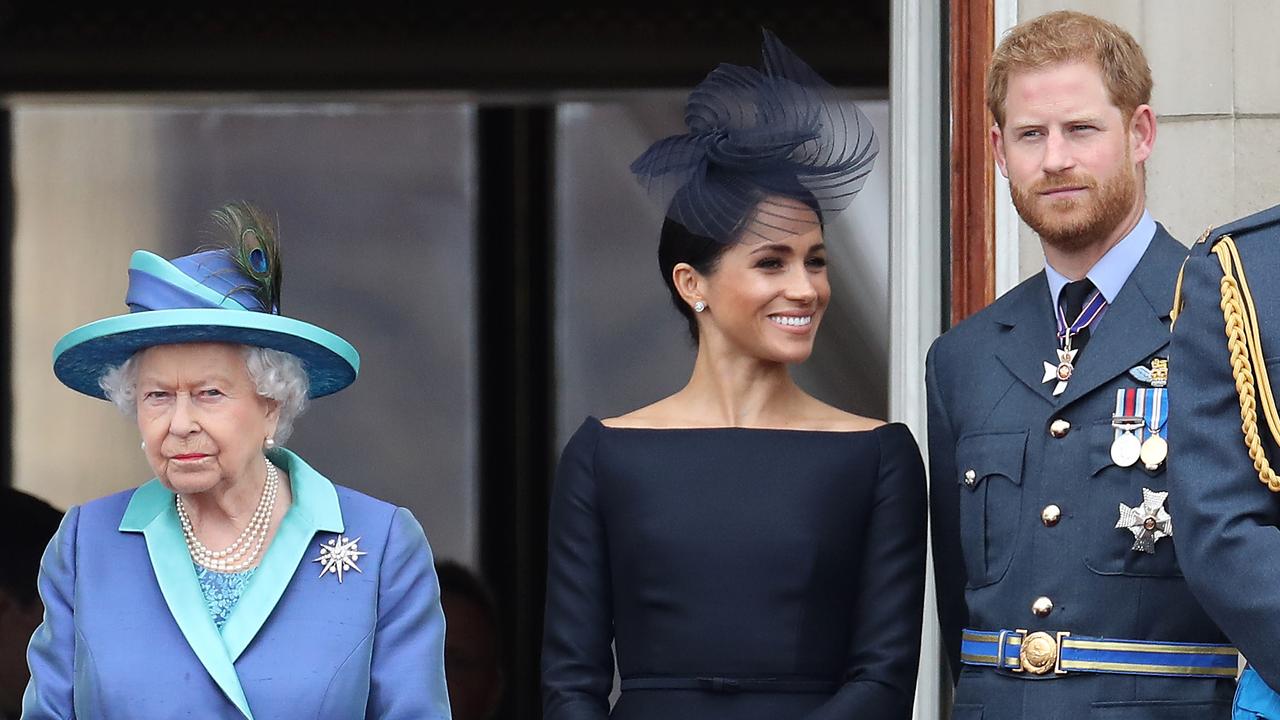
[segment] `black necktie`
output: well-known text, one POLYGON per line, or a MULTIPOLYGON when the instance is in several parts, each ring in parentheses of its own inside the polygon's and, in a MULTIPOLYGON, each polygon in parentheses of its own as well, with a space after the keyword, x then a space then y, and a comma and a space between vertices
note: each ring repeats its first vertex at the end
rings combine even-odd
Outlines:
MULTIPOLYGON (((1081 280, 1067 283, 1060 292, 1059 301, 1063 315, 1068 326, 1075 322, 1079 316, 1087 299, 1093 294, 1095 287, 1091 281, 1086 278, 1081 280)), ((1082 350, 1088 342, 1090 337, 1090 327, 1084 327, 1071 337, 1071 348, 1078 351, 1082 350)))

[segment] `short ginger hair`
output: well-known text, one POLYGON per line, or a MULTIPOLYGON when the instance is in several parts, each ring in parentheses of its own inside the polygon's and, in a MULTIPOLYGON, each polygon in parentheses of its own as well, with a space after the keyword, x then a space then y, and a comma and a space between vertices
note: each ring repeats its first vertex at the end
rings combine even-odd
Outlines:
POLYGON ((1126 123, 1140 105, 1149 104, 1153 86, 1150 68, 1142 48, 1128 32, 1113 23, 1082 13, 1071 11, 1059 11, 1046 14, 1015 26, 1005 36, 994 51, 987 73, 986 90, 987 105, 998 126, 1004 127, 1005 109, 1010 76, 1015 73, 1039 70, 1064 62, 1088 62, 1098 67, 1112 103, 1120 109, 1126 123))

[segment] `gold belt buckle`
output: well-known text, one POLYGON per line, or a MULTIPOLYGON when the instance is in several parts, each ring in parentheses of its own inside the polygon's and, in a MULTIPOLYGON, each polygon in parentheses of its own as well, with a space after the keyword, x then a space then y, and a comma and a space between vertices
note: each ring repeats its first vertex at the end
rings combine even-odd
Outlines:
POLYGON ((1042 631, 1031 633, 1024 629, 1015 631, 1022 635, 1019 651, 1019 667, 1013 668, 1013 672, 1025 672, 1035 675, 1042 675, 1052 671, 1056 674, 1064 674, 1067 672, 1061 668, 1061 646, 1063 639, 1070 636, 1070 632, 1059 632, 1055 635, 1042 631))

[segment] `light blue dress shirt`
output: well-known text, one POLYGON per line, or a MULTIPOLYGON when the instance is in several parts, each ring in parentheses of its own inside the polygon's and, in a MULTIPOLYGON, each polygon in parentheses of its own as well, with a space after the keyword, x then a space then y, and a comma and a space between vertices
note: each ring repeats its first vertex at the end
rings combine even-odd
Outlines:
MULTIPOLYGON (((1145 208, 1135 227, 1095 263, 1086 276, 1100 291, 1109 305, 1114 301, 1153 239, 1158 226, 1145 208)), ((1058 308, 1060 294, 1063 288, 1070 280, 1055 269, 1046 260, 1045 269, 1053 306, 1058 308)), ((1101 321, 1105 307, 1094 324, 1101 321)))

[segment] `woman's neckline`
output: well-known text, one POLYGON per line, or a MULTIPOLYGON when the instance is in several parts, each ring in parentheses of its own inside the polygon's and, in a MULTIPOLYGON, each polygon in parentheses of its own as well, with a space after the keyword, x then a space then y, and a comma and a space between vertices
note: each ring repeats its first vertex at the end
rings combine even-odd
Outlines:
POLYGON ((611 431, 626 432, 678 432, 701 431, 728 431, 770 433, 823 434, 832 435, 859 435, 873 433, 890 426, 901 424, 894 422, 886 422, 871 428, 856 430, 762 427, 740 426, 673 426, 669 427, 647 426, 613 426, 605 424, 602 419, 592 416, 588 416, 588 420, 593 422, 600 427, 611 431))

